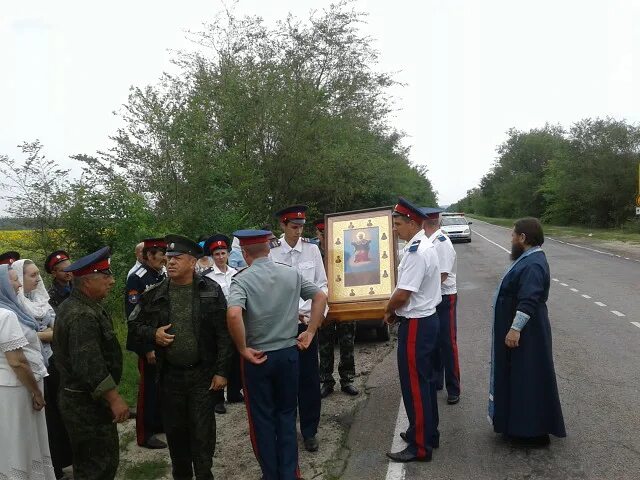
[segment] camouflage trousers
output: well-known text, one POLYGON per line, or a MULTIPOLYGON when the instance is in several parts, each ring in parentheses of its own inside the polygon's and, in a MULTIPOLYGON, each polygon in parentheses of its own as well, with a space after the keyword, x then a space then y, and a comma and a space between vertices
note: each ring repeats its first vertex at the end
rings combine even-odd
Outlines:
POLYGON ((111 410, 105 400, 93 400, 88 392, 70 392, 61 388, 58 399, 60 412, 70 440, 73 457, 73 468, 74 478, 84 480, 114 480, 119 462, 119 441, 116 423, 112 422, 111 410))
POLYGON ((215 405, 216 395, 209 389, 213 375, 201 366, 181 369, 165 365, 160 378, 160 390, 163 422, 172 463, 172 472, 174 480, 191 480, 195 472, 195 480, 213 480, 212 465, 216 439, 215 405))
POLYGON ((341 386, 352 384, 355 376, 354 344, 355 338, 356 326, 355 322, 332 322, 323 326, 318 332, 320 357, 320 379, 322 383, 333 386, 336 383, 333 377, 334 365, 334 346, 337 338, 340 350, 340 359, 338 367, 341 386))

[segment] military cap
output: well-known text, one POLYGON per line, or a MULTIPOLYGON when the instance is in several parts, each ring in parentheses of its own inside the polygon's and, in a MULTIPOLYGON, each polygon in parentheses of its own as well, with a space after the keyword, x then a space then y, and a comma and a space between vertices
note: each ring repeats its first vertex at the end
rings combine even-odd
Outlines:
POLYGON ((170 257, 173 256, 178 256, 183 254, 187 254, 200 259, 203 255, 203 248, 197 243, 186 237, 179 235, 167 235, 165 239, 167 246, 166 256, 170 257))
POLYGON ((0 265, 7 264, 5 265, 10 265, 16 261, 20 259, 20 253, 15 251, 8 251, 6 252, 1 254, 0 257, 0 265))
POLYGON ((78 277, 94 273, 102 272, 111 274, 110 265, 110 258, 111 252, 109 247, 103 247, 97 251, 79 259, 64 269, 64 271, 73 273, 74 277, 78 277))
POLYGON ((393 214, 402 216, 414 221, 418 223, 422 223, 425 219, 425 215, 420 208, 414 205, 411 202, 401 197, 398 200, 398 202, 394 208, 393 214))
POLYGON ((325 223, 324 219, 318 219, 313 222, 314 226, 321 232, 324 232, 325 228, 325 223))
POLYGON ((435 219, 439 218, 440 213, 441 213, 445 210, 440 208, 426 207, 421 207, 420 211, 421 210, 425 218, 435 219))
POLYGON ((266 230, 238 230, 233 232, 233 236, 239 239, 240 245, 242 246, 269 242, 273 235, 272 231, 266 230))
POLYGON ((229 238, 222 234, 217 234, 210 237, 205 241, 204 245, 204 249, 205 253, 213 252, 218 249, 223 249, 230 250, 231 246, 231 242, 229 238))
POLYGON ((167 243, 165 239, 166 238, 147 238, 142 241, 144 245, 144 248, 148 249, 149 248, 153 248, 166 249, 167 247, 167 243))
POLYGON ((47 273, 51 274, 54 266, 66 260, 70 260, 70 256, 66 251, 62 250, 56 250, 50 254, 45 260, 44 267, 47 273))
POLYGON ((280 210, 274 215, 282 222, 290 221, 297 224, 304 224, 306 221, 306 214, 307 206, 303 205, 293 205, 280 210))

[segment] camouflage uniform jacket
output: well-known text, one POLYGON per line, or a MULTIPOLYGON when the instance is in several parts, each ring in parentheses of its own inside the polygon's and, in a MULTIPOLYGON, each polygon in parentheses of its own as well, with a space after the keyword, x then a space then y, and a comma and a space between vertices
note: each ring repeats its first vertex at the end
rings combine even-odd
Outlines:
MULTIPOLYGON (((194 292, 192 310, 192 316, 194 328, 198 342, 199 363, 212 375, 218 375, 228 378, 228 372, 232 351, 232 342, 226 325, 226 300, 221 288, 216 282, 208 278, 195 274, 193 284, 194 292)), ((135 308, 128 320, 129 337, 136 336, 137 341, 144 344, 155 343, 155 333, 156 329, 171 323, 171 317, 169 287, 170 279, 166 278, 150 288, 141 295, 135 308)), ((166 349, 156 345, 157 370, 161 376, 165 361, 166 349)))
POLYGON ((100 304, 90 299, 75 288, 68 299, 59 307, 54 328, 54 342, 53 347, 57 367, 61 376, 60 388, 72 391, 89 393, 94 400, 100 399, 104 393, 116 387, 122 376, 122 349, 114 332, 112 320, 100 304))

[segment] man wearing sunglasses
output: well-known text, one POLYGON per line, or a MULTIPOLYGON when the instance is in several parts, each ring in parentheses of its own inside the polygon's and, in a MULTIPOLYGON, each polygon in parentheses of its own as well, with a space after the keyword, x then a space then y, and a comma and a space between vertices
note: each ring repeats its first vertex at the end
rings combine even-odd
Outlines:
POLYGON ((115 283, 110 266, 110 251, 107 246, 78 260, 63 270, 73 273, 73 289, 69 297, 58 309, 54 330, 56 340, 53 346, 57 367, 60 373, 59 408, 70 438, 73 454, 73 467, 74 477, 80 479, 114 479, 119 461, 119 442, 116 424, 129 419, 129 408, 118 392, 117 386, 122 376, 122 350, 113 329, 112 319, 101 304, 115 283))

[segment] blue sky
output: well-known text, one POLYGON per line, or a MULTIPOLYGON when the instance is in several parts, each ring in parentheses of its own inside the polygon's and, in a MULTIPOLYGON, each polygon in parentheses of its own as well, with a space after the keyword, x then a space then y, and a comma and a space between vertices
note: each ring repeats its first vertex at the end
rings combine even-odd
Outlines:
MULTIPOLYGON (((391 90, 396 102, 392 125, 406 133, 412 161, 426 164, 442 205, 459 200, 489 170, 495 158, 495 150, 509 128, 529 129, 549 122, 567 125, 584 117, 611 116, 636 122, 640 117, 638 81, 640 38, 640 1, 481 1, 474 0, 358 1, 358 7, 370 14, 364 30, 374 38, 381 53, 380 69, 397 72, 396 79, 405 85, 391 90)), ((109 148, 108 137, 120 124, 113 112, 126 102, 129 87, 156 83, 162 72, 171 68, 169 50, 189 47, 183 31, 197 29, 224 7, 221 1, 114 1, 103 3, 71 1, 4 2, 0 22, 0 153, 17 156, 17 143, 40 138, 48 156, 73 169, 69 155, 109 148)), ((239 0, 235 11, 263 16, 268 23, 289 13, 305 17, 311 9, 321 9, 330 2, 302 0, 239 0)))

